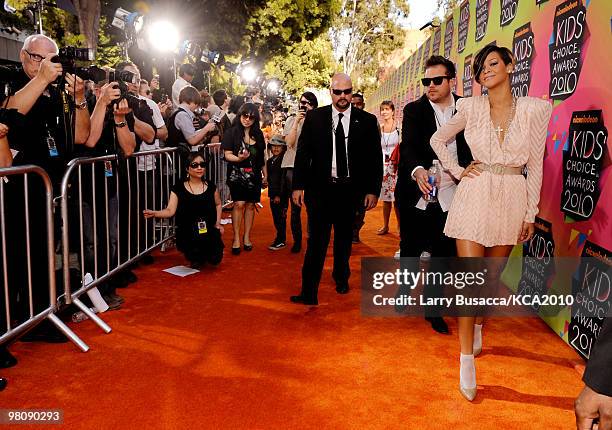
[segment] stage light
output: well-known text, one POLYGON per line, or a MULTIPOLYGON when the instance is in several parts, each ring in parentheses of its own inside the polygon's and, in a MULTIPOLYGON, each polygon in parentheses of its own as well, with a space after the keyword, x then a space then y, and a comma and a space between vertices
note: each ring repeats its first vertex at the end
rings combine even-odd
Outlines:
POLYGON ((167 21, 158 21, 148 26, 148 31, 149 43, 151 47, 159 51, 165 52, 174 51, 177 47, 179 40, 179 36, 178 29, 171 23, 167 21))
POLYGON ((240 72, 242 79, 246 82, 253 82, 257 77, 257 72, 253 66, 248 65, 244 67, 241 67, 241 74, 240 72))
POLYGON ((135 34, 139 33, 142 29, 144 22, 143 16, 138 12, 131 12, 126 10, 122 8, 118 8, 115 12, 111 25, 129 34, 135 34))

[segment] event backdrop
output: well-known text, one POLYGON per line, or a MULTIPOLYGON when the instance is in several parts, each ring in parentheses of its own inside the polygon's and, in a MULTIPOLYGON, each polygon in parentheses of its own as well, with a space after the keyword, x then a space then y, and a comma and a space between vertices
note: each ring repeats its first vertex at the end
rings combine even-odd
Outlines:
POLYGON ((608 132, 606 126, 612 111, 612 0, 468 0, 463 2, 439 28, 435 28, 430 38, 387 79, 367 101, 368 109, 375 113, 382 100, 393 100, 400 125, 404 106, 424 94, 420 80, 424 72, 423 64, 430 55, 439 54, 451 59, 457 67, 456 93, 464 96, 481 95, 484 91, 474 80, 470 66, 477 51, 489 43, 508 47, 514 52, 517 62, 511 83, 514 96, 532 96, 550 101, 554 108, 548 128, 544 166, 544 177, 534 239, 526 245, 514 247, 513 255, 533 256, 546 269, 552 256, 573 258, 557 258, 554 270, 544 270, 540 273, 552 274, 548 280, 544 276, 539 282, 518 264, 505 270, 504 281, 516 291, 575 293, 581 302, 561 309, 554 317, 543 317, 550 327, 582 356, 588 358, 593 343, 599 332, 603 316, 610 310, 611 300, 610 268, 612 264, 612 148, 607 144, 608 132), (602 317, 586 319, 580 314, 587 309, 602 317), (580 262, 580 257, 590 257, 591 263, 580 262))

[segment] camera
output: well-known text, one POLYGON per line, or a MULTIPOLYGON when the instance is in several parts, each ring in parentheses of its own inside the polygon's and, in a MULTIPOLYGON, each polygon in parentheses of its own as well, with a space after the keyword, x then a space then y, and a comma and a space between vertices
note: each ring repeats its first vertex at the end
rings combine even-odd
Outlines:
POLYGON ((70 46, 60 48, 58 55, 51 58, 52 63, 61 63, 64 73, 75 73, 78 75, 77 71, 82 68, 76 67, 76 62, 92 62, 94 59, 93 52, 87 48, 78 48, 70 46))
POLYGON ((213 116, 212 115, 211 121, 212 121, 216 124, 218 124, 222 121, 224 112, 218 112, 218 113, 213 116))
POLYGON ((306 113, 307 111, 307 110, 306 106, 300 106, 299 109, 300 112, 302 112, 306 113))

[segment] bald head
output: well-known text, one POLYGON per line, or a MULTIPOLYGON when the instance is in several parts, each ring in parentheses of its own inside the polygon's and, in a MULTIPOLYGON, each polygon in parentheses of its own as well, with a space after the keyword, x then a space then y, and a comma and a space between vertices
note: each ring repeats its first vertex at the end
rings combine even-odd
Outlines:
POLYGON ((20 55, 20 59, 26 74, 31 78, 37 75, 42 59, 46 57, 50 54, 56 54, 59 52, 56 42, 46 36, 37 34, 29 36, 25 40, 20 55))
POLYGON ((351 79, 349 75, 345 73, 336 73, 332 76, 331 83, 331 88, 348 88, 352 87, 352 83, 351 79))
POLYGON ((352 96, 352 82, 350 76, 344 73, 335 73, 331 80, 330 92, 333 104, 338 111, 343 112, 350 107, 350 104, 352 96))

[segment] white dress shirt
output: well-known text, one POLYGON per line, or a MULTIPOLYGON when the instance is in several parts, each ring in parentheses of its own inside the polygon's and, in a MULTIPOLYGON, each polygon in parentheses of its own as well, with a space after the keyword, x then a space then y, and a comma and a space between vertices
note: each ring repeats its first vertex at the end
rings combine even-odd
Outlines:
POLYGON ((348 139, 349 135, 350 117, 352 108, 350 104, 349 107, 345 112, 339 112, 333 104, 332 106, 332 161, 331 176, 337 179, 336 151, 336 141, 335 133, 337 126, 339 118, 338 114, 343 113, 342 122, 343 128, 345 136, 345 144, 347 160, 347 176, 351 177, 350 176, 350 172, 348 166, 348 139))
MULTIPOLYGON (((441 179, 438 192, 438 201, 443 212, 448 212, 457 187, 457 185, 452 175, 442 166, 443 170, 441 174, 441 179)), ((441 128, 446 122, 452 118, 456 110, 454 97, 452 97, 452 104, 443 110, 435 103, 429 101, 434 111, 437 129, 441 128)), ((456 162, 458 158, 456 140, 447 141, 447 148, 456 162)), ((417 203, 416 207, 423 210, 427 207, 428 201, 421 197, 417 203)), ((419 166, 412 171, 412 176, 414 179, 414 172, 423 166, 419 166)))

